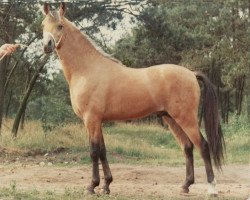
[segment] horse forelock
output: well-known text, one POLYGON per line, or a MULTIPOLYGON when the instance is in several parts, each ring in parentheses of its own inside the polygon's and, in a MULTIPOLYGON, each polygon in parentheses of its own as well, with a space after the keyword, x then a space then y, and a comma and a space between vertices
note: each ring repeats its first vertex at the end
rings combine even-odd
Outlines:
POLYGON ((60 21, 61 19, 61 17, 58 11, 51 11, 49 14, 51 20, 60 21))

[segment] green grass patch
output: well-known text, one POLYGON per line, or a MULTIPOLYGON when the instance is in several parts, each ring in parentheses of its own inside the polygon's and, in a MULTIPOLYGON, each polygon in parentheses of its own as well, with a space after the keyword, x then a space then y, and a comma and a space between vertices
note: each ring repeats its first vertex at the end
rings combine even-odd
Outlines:
MULTIPOLYGON (((133 124, 117 123, 116 125, 104 128, 104 135, 108 154, 108 158, 111 163, 147 164, 155 165, 167 165, 171 166, 182 165, 185 163, 185 158, 180 148, 169 130, 158 125, 133 124)), ((43 153, 56 151, 59 149, 65 148, 70 155, 76 155, 82 164, 90 164, 88 137, 83 126, 78 124, 70 124, 66 126, 60 127, 51 132, 45 134, 43 131, 39 122, 27 122, 24 130, 21 131, 15 140, 11 139, 11 134, 9 130, 3 130, 2 135, 0 138, 0 148, 6 148, 10 153, 22 151, 27 152, 39 152, 43 153)), ((224 135, 227 149, 226 164, 233 163, 243 164, 250 163, 249 154, 250 156, 250 124, 245 117, 236 117, 236 116, 231 119, 229 124, 223 125, 224 135)), ((195 165, 203 165, 203 162, 199 154, 195 151, 195 165)), ((65 155, 63 151, 58 157, 65 155)))
MULTIPOLYGON (((14 189, 14 191, 11 185, 9 188, 0 188, 0 198, 4 198, 4 200, 23 200, 21 199, 30 200, 78 200, 82 199, 87 200, 132 200, 141 199, 141 197, 133 196, 110 195, 87 195, 84 189, 65 188, 63 193, 61 194, 58 193, 54 191, 49 190, 43 191, 39 191, 35 189, 27 190, 20 190, 14 189)), ((152 199, 153 200, 157 198, 146 198, 148 199, 152 199)))
MULTIPOLYGON (((136 195, 136 194, 126 196, 120 195, 88 195, 86 194, 84 189, 65 188, 63 193, 62 194, 56 193, 58 192, 48 190, 46 191, 39 191, 35 189, 27 190, 14 190, 14 192, 12 187, 8 188, 0 188, 0 198, 6 200, 23 200, 21 199, 30 200, 83 200, 81 199, 88 200, 139 200, 143 199, 152 200, 156 200, 160 198, 159 197, 149 196, 136 195)), ((224 197, 208 198, 208 196, 206 199, 214 200, 212 199, 221 200, 233 200, 237 198, 233 197, 224 197)), ((188 199, 187 198, 181 197, 167 197, 168 200, 188 199)), ((166 199, 166 197, 161 197, 160 199, 166 199)), ((193 199, 199 199, 197 197, 193 199)), ((242 198, 238 198, 236 199, 240 199, 242 198)))

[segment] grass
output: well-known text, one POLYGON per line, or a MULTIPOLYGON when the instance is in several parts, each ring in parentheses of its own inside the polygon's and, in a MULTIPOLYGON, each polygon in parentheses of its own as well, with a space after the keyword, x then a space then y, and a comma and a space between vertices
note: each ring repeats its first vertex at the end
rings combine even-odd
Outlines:
MULTIPOLYGON (((13 140, 11 136, 10 128, 6 128, 2 131, 2 135, 0 139, 0 145, 10 148, 18 148, 24 150, 36 150, 49 151, 53 151, 59 148, 77 148, 82 147, 87 145, 86 140, 83 140, 85 136, 84 132, 82 131, 83 127, 79 125, 71 124, 67 125, 67 127, 60 127, 52 132, 46 133, 43 131, 40 123, 36 121, 29 121, 25 124, 25 128, 18 133, 18 137, 13 140)), ((5 123, 5 127, 10 127, 13 120, 7 120, 5 123)))
MULTIPOLYGON (((170 133, 165 129, 157 125, 136 125, 119 123, 114 126, 104 128, 104 133, 108 154, 108 159, 112 163, 149 164, 157 164, 180 165, 184 164, 184 159, 183 154, 170 133)), ((83 126, 78 124, 70 124, 64 127, 60 127, 53 131, 45 134, 41 128, 39 122, 28 121, 24 130, 20 131, 17 138, 14 141, 11 137, 11 132, 7 129, 4 130, 0 139, 0 147, 5 148, 11 152, 31 152, 31 155, 38 153, 39 154, 44 154, 47 152, 53 152, 59 149, 66 148, 69 152, 73 154, 81 153, 81 159, 82 163, 90 163, 88 138, 83 126)), ((4 123, 9 126, 10 126, 13 121, 9 120, 4 123)))
POLYGON ((235 116, 233 117, 232 117, 229 124, 228 125, 224 125, 224 135, 226 143, 227 154, 226 155, 226 163, 250 164, 250 123, 246 116, 241 116, 239 117, 235 116))
POLYGON ((125 200, 132 199, 127 197, 113 196, 108 196, 104 195, 100 197, 100 196, 95 195, 89 196, 91 195, 86 195, 84 190, 82 189, 73 189, 65 188, 64 192, 63 194, 59 194, 54 191, 46 190, 48 191, 39 191, 35 189, 32 189, 28 191, 24 191, 15 189, 14 190, 12 185, 8 188, 1 188, 0 191, 0 199, 2 196, 6 200, 19 200, 23 199, 28 200, 74 200, 78 199, 93 200, 113 200, 125 200))
MULTIPOLYGON (((10 187, 8 188, 0 188, 0 199, 4 197, 4 200, 19 200, 23 199, 28 200, 78 200, 82 199, 87 200, 139 200, 144 199, 146 198, 145 197, 137 195, 130 196, 114 195, 89 195, 85 193, 84 189, 76 189, 66 188, 64 189, 64 193, 60 194, 59 194, 54 191, 46 190, 48 191, 39 191, 35 189, 31 189, 27 191, 17 190, 15 185, 10 185, 10 187)), ((215 200, 213 199, 220 200, 234 200, 237 198, 224 197, 208 198, 208 197, 205 199, 215 200)), ((167 197, 168 200, 189 199, 188 197, 177 198, 175 197, 167 197)), ((150 196, 146 197, 147 200, 156 200, 160 198, 157 197, 150 196)), ((199 199, 199 197, 195 197, 197 198, 191 198, 194 199, 199 199)), ((166 199, 166 197, 162 197, 161 199, 166 199)))
MULTIPOLYGON (((104 128, 104 133, 108 154, 108 158, 111 163, 147 164, 154 165, 166 165, 173 166, 184 165, 185 161, 183 154, 175 140, 167 129, 154 124, 148 125, 128 124, 118 123, 114 126, 104 128)), ((0 138, 0 147, 5 148, 12 153, 25 152, 32 155, 32 152, 44 154, 47 152, 55 152, 59 149, 68 149, 67 152, 80 157, 81 163, 90 163, 89 154, 89 148, 87 135, 83 126, 78 124, 70 124, 63 127, 59 127, 55 130, 46 134, 43 131, 39 122, 30 121, 27 122, 24 130, 20 131, 18 136, 14 141, 11 137, 10 131, 6 128, 4 129, 0 138)), ((234 163, 243 164, 250 163, 249 154, 250 156, 250 136, 249 134, 250 126, 247 119, 235 117, 231 119, 230 124, 223 126, 227 150, 226 163, 234 163)), ((203 165, 203 162, 197 152, 195 152, 195 165, 203 165)), ((13 120, 6 120, 5 125, 10 126, 13 120)))
MULTIPOLYGON (((35 189, 25 190, 19 190, 18 191, 17 186, 15 181, 12 181, 9 187, 1 188, 0 189, 0 200, 3 196, 5 200, 19 200, 23 199, 28 200, 74 200, 78 199, 91 200, 130 200, 143 199, 141 198, 143 197, 134 195, 132 196, 110 195, 102 195, 98 194, 94 195, 88 195, 84 189, 66 188, 65 188, 63 193, 59 194, 55 191, 47 190, 43 191, 39 191, 34 188, 35 189)), ((153 200, 157 198, 150 198, 150 197, 146 199, 151 199, 153 200)))

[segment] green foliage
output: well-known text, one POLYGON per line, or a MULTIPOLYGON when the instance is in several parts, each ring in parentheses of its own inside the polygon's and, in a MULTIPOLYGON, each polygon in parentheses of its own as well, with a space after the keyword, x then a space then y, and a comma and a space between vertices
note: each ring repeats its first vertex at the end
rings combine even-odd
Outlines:
POLYGON ((70 101, 68 87, 62 73, 60 73, 55 75, 53 81, 49 82, 48 81, 47 90, 48 93, 46 97, 38 99, 41 106, 41 115, 42 126, 45 131, 50 131, 54 129, 55 127, 64 125, 68 123, 76 122, 80 122, 73 111, 70 101))
POLYGON ((202 71, 207 74, 214 84, 220 89, 219 94, 222 107, 222 115, 224 123, 228 121, 228 113, 232 111, 240 114, 242 109, 243 102, 243 98, 249 90, 249 83, 245 83, 250 71, 250 65, 249 48, 250 44, 249 33, 249 1, 231 1, 197 1, 193 0, 177 2, 173 1, 163 0, 161 1, 148 1, 149 5, 138 15, 138 25, 132 31, 132 33, 127 35, 116 43, 113 49, 115 56, 124 62, 124 64, 130 67, 142 67, 165 63, 176 63, 187 67, 193 70, 197 70, 202 71))
POLYGON ((224 125, 224 131, 226 135, 226 137, 237 137, 237 134, 239 134, 243 136, 249 136, 250 124, 246 114, 244 115, 239 116, 235 114, 230 117, 230 124, 226 125, 224 125))
POLYGON ((68 87, 62 73, 57 73, 59 74, 55 74, 53 80, 49 81, 48 79, 46 86, 47 93, 41 98, 37 98, 32 102, 30 104, 29 108, 29 112, 30 118, 34 119, 41 119, 44 131, 50 131, 58 126, 62 126, 74 122, 78 122, 78 119, 74 113, 70 101, 68 87))
POLYGON ((201 24, 204 20, 199 12, 194 16, 194 12, 199 9, 197 5, 194 4, 187 7, 187 5, 175 4, 178 6, 172 7, 166 7, 161 5, 148 7, 141 12, 138 18, 138 26, 133 30, 132 35, 128 35, 124 38, 117 42, 114 49, 115 55, 127 64, 128 66, 137 67, 149 66, 154 64, 171 63, 180 63, 182 58, 181 55, 182 52, 201 48, 203 35, 197 31, 197 33, 194 32, 195 28, 201 24), (191 15, 193 19, 189 19, 191 15))
POLYGON ((42 99, 43 103, 41 111, 42 115, 41 119, 42 123, 43 130, 46 131, 50 131, 54 129, 54 128, 58 126, 62 126, 72 122, 76 122, 77 121, 74 113, 71 106, 66 104, 61 100, 57 98, 49 97, 51 98, 44 98, 42 99))
POLYGON ((12 195, 15 195, 17 191, 16 181, 15 180, 11 182, 10 185, 12 195))
POLYGON ((250 156, 250 150, 249 146, 250 142, 250 134, 249 136, 250 125, 249 120, 246 115, 239 116, 237 115, 233 115, 235 116, 231 116, 230 122, 228 125, 224 125, 223 129, 226 141, 226 151, 227 149, 226 163, 232 163, 230 162, 239 163, 250 163, 250 159, 249 154, 250 156))

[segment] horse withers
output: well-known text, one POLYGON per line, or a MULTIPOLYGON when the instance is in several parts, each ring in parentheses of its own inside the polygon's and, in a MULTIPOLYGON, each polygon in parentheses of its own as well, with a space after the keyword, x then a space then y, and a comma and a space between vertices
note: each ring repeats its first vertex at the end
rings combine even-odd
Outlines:
POLYGON ((204 161, 209 185, 209 194, 216 194, 215 185, 216 181, 214 175, 211 162, 210 152, 213 158, 216 168, 221 168, 223 156, 224 141, 220 126, 218 111, 218 106, 216 92, 213 85, 206 76, 201 73, 191 71, 181 66, 176 65, 166 64, 137 69, 129 68, 123 65, 118 61, 99 50, 92 41, 68 20, 64 17, 66 9, 65 3, 61 3, 59 11, 51 11, 48 4, 44 5, 45 18, 42 23, 44 48, 45 53, 50 53, 56 51, 62 65, 64 74, 69 86, 72 105, 74 112, 83 120, 89 136, 90 154, 92 161, 92 180, 87 189, 90 193, 94 193, 95 187, 99 185, 100 181, 99 170, 99 158, 103 167, 105 182, 103 189, 104 193, 110 193, 109 186, 113 179, 107 159, 106 154, 106 149, 102 129, 102 122, 107 121, 132 119, 144 117, 153 113, 158 113, 169 126, 173 135, 174 136, 184 152, 186 160, 186 178, 182 188, 182 192, 189 193, 189 186, 194 183, 194 172, 193 147, 197 148, 204 161), (205 127, 208 143, 204 138, 200 132, 197 118, 198 108, 200 100, 200 87, 197 80, 204 82, 204 98, 203 100, 205 113, 204 115, 205 127))

